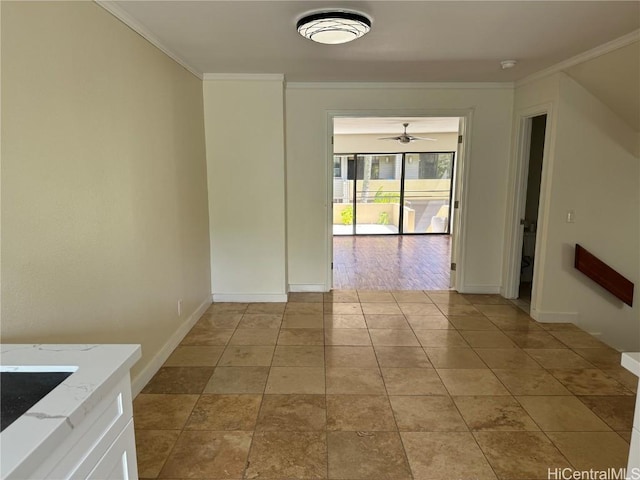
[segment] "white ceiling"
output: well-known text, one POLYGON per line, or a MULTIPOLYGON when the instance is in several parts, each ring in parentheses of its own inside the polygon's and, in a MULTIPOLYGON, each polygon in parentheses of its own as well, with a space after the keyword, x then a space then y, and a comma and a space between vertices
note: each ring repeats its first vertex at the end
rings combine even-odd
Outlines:
POLYGON ((340 117, 334 119, 334 134, 380 134, 399 135, 404 131, 403 123, 409 123, 407 130, 408 134, 425 133, 439 133, 458 132, 459 121, 458 117, 378 117, 374 118, 366 117, 340 117))
POLYGON ((140 31, 143 31, 197 73, 282 73, 288 81, 467 82, 508 82, 520 79, 640 28, 640 1, 380 1, 246 1, 242 0, 222 1, 147 1, 99 2, 140 31), (295 28, 296 21, 305 11, 329 7, 339 7, 359 10, 373 17, 372 32, 357 41, 342 45, 326 45, 316 44, 299 36, 295 28), (499 62, 506 59, 517 59, 518 65, 510 70, 501 70, 499 62))

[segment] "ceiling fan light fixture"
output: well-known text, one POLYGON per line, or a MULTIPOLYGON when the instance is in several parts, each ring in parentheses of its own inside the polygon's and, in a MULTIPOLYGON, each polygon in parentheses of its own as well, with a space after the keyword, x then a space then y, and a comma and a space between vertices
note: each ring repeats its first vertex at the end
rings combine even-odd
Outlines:
POLYGON ((403 123, 404 130, 402 134, 397 136, 391 137, 387 137, 379 138, 379 140, 392 140, 397 141, 402 144, 408 144, 414 141, 421 140, 434 141, 438 140, 434 138, 417 137, 412 135, 407 134, 407 128, 409 125, 409 123, 403 123))
POLYGON ((349 42, 361 37, 370 31, 371 27, 371 19, 360 12, 341 10, 326 10, 308 14, 299 19, 297 23, 297 31, 303 36, 315 42, 325 44, 340 44, 349 42))

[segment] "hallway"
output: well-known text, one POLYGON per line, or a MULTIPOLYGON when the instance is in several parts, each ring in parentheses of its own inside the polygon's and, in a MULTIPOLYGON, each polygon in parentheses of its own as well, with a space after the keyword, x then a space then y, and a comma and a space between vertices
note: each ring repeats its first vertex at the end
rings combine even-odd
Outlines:
POLYGON ((333 288, 338 289, 407 290, 442 290, 450 288, 450 235, 419 235, 391 236, 333 236, 333 260, 334 265, 333 276, 333 288))

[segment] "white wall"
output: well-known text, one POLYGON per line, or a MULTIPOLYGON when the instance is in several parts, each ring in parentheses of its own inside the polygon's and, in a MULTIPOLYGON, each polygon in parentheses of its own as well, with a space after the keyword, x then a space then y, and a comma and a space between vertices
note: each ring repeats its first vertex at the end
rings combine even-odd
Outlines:
POLYGON ((638 350, 640 346, 640 314, 637 304, 631 309, 573 268, 575 243, 579 243, 638 285, 640 274, 640 224, 637 213, 640 205, 640 160, 637 155, 637 134, 596 97, 565 74, 559 73, 516 88, 515 104, 516 120, 518 112, 549 103, 552 109, 550 132, 546 140, 551 145, 546 163, 547 189, 544 200, 544 221, 539 226, 536 267, 538 298, 531 314, 542 321, 569 321, 592 333, 600 335, 603 341, 621 350, 638 350), (568 210, 575 210, 576 222, 570 224, 565 221, 568 210))
POLYGON ((547 274, 541 293, 541 310, 578 313, 578 324, 587 331, 601 334, 603 340, 615 347, 626 350, 640 350, 640 311, 637 300, 633 308, 628 307, 573 268, 574 244, 579 243, 636 284, 640 279, 638 264, 640 257, 640 225, 637 214, 640 203, 640 160, 635 154, 636 133, 601 102, 568 76, 561 75, 559 82, 559 98, 554 170, 550 201, 552 206, 547 237, 548 247, 544 266, 552 275, 547 274), (565 223, 567 210, 575 210, 576 223, 565 223))
POLYGON ((470 136, 468 170, 468 207, 466 228, 460 234, 466 236, 463 291, 498 292, 501 282, 501 273, 507 175, 511 129, 513 90, 509 88, 395 88, 387 86, 380 88, 330 86, 306 89, 304 85, 288 85, 286 93, 287 196, 289 283, 294 289, 321 288, 332 283, 327 271, 330 234, 328 223, 329 202, 328 167, 330 153, 328 112, 342 112, 357 116, 357 111, 372 117, 401 112, 442 116, 443 110, 474 109, 470 136))
POLYGON ((201 82, 93 2, 2 2, 2 341, 9 343, 142 343, 143 358, 133 369, 135 387, 141 387, 210 301, 207 196, 201 82), (183 299, 182 316, 178 316, 177 301, 183 299))
POLYGON ((406 144, 402 144, 396 141, 386 140, 380 140, 381 137, 393 136, 392 135, 382 134, 373 135, 367 134, 340 134, 334 135, 334 152, 339 153, 388 153, 411 152, 447 152, 456 151, 457 145, 458 133, 434 133, 425 132, 421 133, 411 133, 415 136, 434 138, 436 141, 417 141, 406 144))
POLYGON ((546 192, 550 190, 552 183, 551 173, 554 164, 558 95, 558 73, 518 86, 515 91, 513 115, 513 124, 508 178, 507 185, 508 193, 506 209, 503 272, 501 294, 510 298, 518 295, 518 288, 511 283, 519 283, 520 273, 520 248, 522 244, 522 238, 517 238, 516 229, 522 230, 518 223, 522 213, 517 199, 518 167, 520 124, 522 118, 547 113, 545 146, 548 158, 544 158, 541 182, 539 220, 537 227, 535 277, 531 308, 532 314, 539 318, 538 311, 536 285, 544 285, 546 270, 544 266, 546 247, 546 239, 550 205, 546 192), (513 270, 511 261, 512 257, 517 264, 513 270))
POLYGON ((283 79, 277 78, 272 80, 259 76, 238 80, 205 80, 204 85, 204 100, 210 221, 212 289, 214 301, 286 301, 285 181, 283 79))

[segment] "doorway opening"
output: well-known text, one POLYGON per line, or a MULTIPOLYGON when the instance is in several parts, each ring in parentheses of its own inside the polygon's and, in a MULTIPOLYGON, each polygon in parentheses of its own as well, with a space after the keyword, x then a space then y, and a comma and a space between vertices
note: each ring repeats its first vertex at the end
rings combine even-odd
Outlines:
POLYGON ((452 253, 457 185, 457 161, 460 145, 461 117, 333 117, 332 198, 333 284, 335 288, 358 289, 449 289, 452 285, 452 253))
POLYGON ((545 138, 547 114, 530 117, 530 131, 528 155, 528 163, 525 188, 526 188, 524 213, 521 217, 520 223, 523 228, 521 263, 518 292, 518 297, 522 302, 530 304, 531 300, 535 259, 537 227, 538 222, 543 161, 544 157, 545 138))

